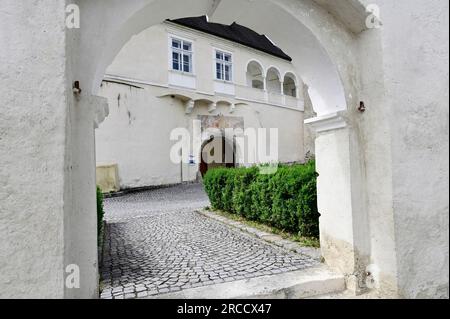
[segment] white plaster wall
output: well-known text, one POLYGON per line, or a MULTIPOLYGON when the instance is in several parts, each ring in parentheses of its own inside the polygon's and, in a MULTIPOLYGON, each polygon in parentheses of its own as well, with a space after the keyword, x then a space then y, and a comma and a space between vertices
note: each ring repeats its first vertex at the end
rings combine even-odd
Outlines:
POLYGON ((211 114, 206 103, 197 102, 192 113, 185 115, 185 104, 178 100, 169 96, 158 98, 165 89, 152 86, 143 86, 139 88, 123 84, 104 82, 99 94, 108 98, 110 114, 96 131, 96 143, 97 163, 118 163, 120 183, 121 188, 128 188, 172 184, 195 179, 197 168, 182 180, 181 173, 185 175, 188 167, 170 162, 170 150, 176 142, 170 140, 170 132, 176 128, 187 128, 192 135, 192 122, 200 115, 219 115, 239 117, 244 118, 245 128, 279 128, 279 161, 284 162, 299 162, 303 160, 303 133, 302 129, 303 113, 300 111, 254 103, 246 105, 238 104, 234 112, 230 114, 230 107, 220 102, 215 111, 211 114))
MULTIPOLYGON (((279 129, 279 161, 284 162, 299 162, 303 160, 303 112, 280 107, 245 101, 246 105, 239 104, 234 113, 230 114, 229 106, 221 106, 212 114, 208 112, 206 104, 202 106, 197 103, 193 113, 185 116, 185 105, 178 100, 157 97, 162 91, 159 87, 169 87, 168 76, 171 66, 169 44, 169 37, 173 36, 192 41, 194 54, 193 65, 197 85, 194 90, 205 99, 217 99, 215 88, 215 49, 224 50, 233 54, 233 84, 247 86, 246 77, 247 65, 250 60, 258 60, 266 71, 271 66, 276 67, 283 75, 287 72, 297 73, 290 62, 232 42, 171 23, 163 23, 147 29, 130 39, 105 72, 115 77, 134 80, 154 85, 141 85, 144 89, 104 82, 99 94, 108 98, 110 106, 110 115, 97 131, 97 163, 117 163, 119 167, 119 175, 121 187, 128 188, 179 183, 196 177, 195 172, 184 178, 181 177, 182 171, 187 171, 187 167, 181 169, 179 165, 171 163, 169 156, 171 147, 174 143, 169 140, 170 130, 180 127, 192 128, 192 120, 200 114, 207 115, 220 114, 244 117, 245 126, 256 128, 262 127, 279 129)), ((237 102, 230 96, 223 96, 224 101, 237 102)), ((188 96, 192 93, 187 89, 184 94, 188 96)), ((302 85, 301 79, 297 77, 298 83, 302 85)))
POLYGON ((441 0, 422 1, 418 0, 384 1, 379 1, 384 23, 382 40, 387 106, 392 111, 389 119, 391 130, 391 140, 394 223, 399 292, 402 296, 414 298, 431 297, 448 297, 449 273, 449 239, 448 235, 449 219, 448 195, 449 185, 449 136, 448 72, 449 2, 441 0))
MULTIPOLYGON (((304 124, 304 151, 306 159, 315 158, 315 140, 316 136, 315 132, 311 128, 304 124)), ((312 103, 308 93, 308 88, 305 84, 303 88, 304 108, 304 116, 305 120, 316 117, 318 115, 314 111, 312 103)))
POLYGON ((65 1, 27 1, 3 0, 0 7, 0 96, 2 101, 0 105, 0 284, 0 298, 64 298, 64 183, 67 99, 66 83, 65 28, 65 1))
POLYGON ((96 131, 96 150, 98 163, 117 163, 121 188, 131 188, 155 185, 175 184, 181 182, 181 169, 179 165, 171 162, 170 157, 170 151, 172 144, 170 140, 170 134, 173 128, 186 127, 187 121, 184 115, 184 109, 180 102, 167 98, 157 98, 158 92, 150 87, 143 89, 125 85, 104 82, 99 94, 108 98, 110 114, 96 131))
POLYGON ((278 128, 278 148, 279 162, 284 163, 300 162, 304 159, 302 138, 303 140, 303 112, 280 107, 276 107, 264 104, 253 102, 249 102, 245 105, 241 104, 236 105, 236 109, 231 114, 229 106, 223 104, 219 104, 217 110, 211 114, 207 110, 207 106, 200 107, 196 107, 190 118, 191 121, 199 115, 214 115, 221 114, 225 116, 240 117, 244 118, 244 123, 245 129, 250 128, 268 128, 278 128))
MULTIPOLYGON (((266 33, 297 60, 303 79, 317 92, 312 97, 313 103, 330 106, 321 110, 343 109, 342 99, 347 102, 349 117, 361 145, 359 156, 364 159, 365 176, 368 182, 361 184, 361 192, 367 204, 355 212, 369 217, 372 260, 398 278, 391 281, 404 297, 429 297, 448 296, 448 103, 448 2, 443 0, 424 1, 380 0, 384 27, 380 32, 380 55, 370 56, 371 46, 363 46, 375 40, 373 30, 359 38, 351 21, 366 20, 347 11, 356 1, 340 1, 337 11, 334 2, 328 2, 326 10, 311 1, 281 0, 251 2, 230 0, 220 2, 216 16, 224 22, 237 21, 266 33), (359 116, 355 110, 360 98, 372 101, 365 116, 359 116), (297 30, 295 41, 289 36, 293 30, 297 30), (261 17, 272 17, 271 23, 261 17), (376 185, 378 175, 381 186, 376 185)), ((212 2, 205 0, 123 1, 113 0, 79 1, 83 11, 82 27, 71 50, 64 51, 63 2, 37 2, 4 0, 0 11, 1 61, 1 92, 4 108, 14 110, 1 113, 1 210, 5 217, 1 225, 2 247, 1 272, 2 296, 62 296, 62 221, 64 178, 64 164, 70 167, 70 159, 64 155, 64 142, 71 148, 71 139, 65 137, 66 112, 65 84, 77 78, 87 90, 95 92, 108 64, 131 35, 165 19, 213 13, 212 2), (73 63, 72 78, 64 78, 65 51, 73 63), (28 202, 22 199, 26 191, 28 202), (49 182, 42 187, 42 180, 49 182)))
MULTIPOLYGON (((273 65, 281 74, 281 81, 285 73, 290 72, 296 75, 299 85, 302 86, 302 80, 292 63, 257 50, 201 32, 171 23, 164 23, 149 28, 134 36, 122 49, 106 71, 107 74, 129 78, 162 85, 168 85, 168 71, 171 67, 171 54, 169 50, 169 36, 177 36, 192 42, 194 53, 194 74, 197 79, 196 91, 210 94, 214 94, 215 71, 215 49, 222 50, 233 54, 233 84, 247 86, 246 72, 249 61, 256 60, 261 64, 265 72, 273 65)), ((278 92, 282 89, 278 83, 278 92)))
POLYGON ((158 25, 134 36, 127 43, 114 60, 107 70, 107 74, 119 75, 135 79, 143 80, 151 83, 168 84, 168 36, 162 25, 158 25))
POLYGON ((64 298, 97 298, 99 293, 98 286, 99 281, 98 260, 97 214, 96 210, 95 149, 94 121, 98 116, 98 112, 107 107, 105 99, 94 96, 87 96, 83 94, 72 99, 68 99, 69 113, 67 119, 67 135, 70 140, 70 147, 66 151, 67 164, 65 169, 67 179, 64 202, 65 206, 64 229, 64 247, 65 265, 78 265, 80 273, 79 288, 72 289, 66 286, 64 298))
MULTIPOLYGON (((317 94, 312 96, 313 103, 322 102, 331 108, 342 106, 329 96, 340 96, 332 82, 333 76, 326 67, 327 62, 308 38, 312 32, 337 69, 336 73, 342 81, 351 122, 361 145, 359 152, 353 155, 364 159, 364 177, 368 180, 360 185, 360 196, 367 204, 355 211, 370 218, 370 232, 371 261, 380 266, 387 276, 394 275, 388 281, 406 297, 445 295, 448 284, 448 216, 448 173, 445 141, 448 145, 448 105, 444 102, 448 94, 439 85, 448 86, 447 62, 443 57, 448 54, 447 18, 447 1, 376 1, 382 8, 382 16, 385 26, 381 31, 370 30, 358 35, 364 29, 353 23, 362 21, 364 26, 365 15, 354 14, 355 1, 328 2, 326 10, 310 1, 258 1, 259 10, 254 9, 255 2, 221 1, 214 17, 223 22, 236 21, 266 33, 296 58, 304 80, 317 94), (367 100, 368 110, 363 116, 356 112, 359 100, 367 100), (285 35, 293 29, 298 30, 298 43, 285 35), (438 262, 431 265, 428 260, 435 260, 423 252, 432 252, 438 262), (271 16, 279 28, 260 17, 271 16), (426 220, 422 216, 425 211, 430 212, 426 220), (429 233, 434 234, 431 240, 424 237, 429 233), (427 165, 432 165, 433 169, 424 169, 427 165), (432 137, 422 132, 433 132, 432 137), (397 275, 402 274, 397 285, 397 275), (437 84, 438 89, 428 87, 437 84), (236 4, 241 9, 236 12, 236 4), (381 43, 377 49, 375 42, 381 43)), ((204 14, 211 8, 206 1, 186 2, 186 10, 169 2, 156 11, 150 6, 133 20, 141 25, 117 23, 117 15, 103 11, 100 1, 96 2, 86 22, 95 30, 101 19, 103 27, 99 29, 102 41, 92 45, 92 34, 85 34, 79 55, 95 57, 80 68, 81 76, 88 82, 95 78, 88 70, 97 70, 97 82, 111 58, 98 49, 105 46, 105 51, 113 55, 130 32, 145 29, 145 23, 158 23, 158 17, 150 21, 145 12, 159 12, 162 18, 204 14), (181 12, 163 11, 170 7, 181 12)), ((144 7, 145 0, 131 3, 116 3, 115 9, 122 14, 123 22, 132 16, 134 11, 144 7)), ((160 5, 153 1, 152 6, 160 5)))
POLYGON ((370 264, 375 265, 379 268, 378 283, 382 292, 389 295, 397 295, 397 269, 394 224, 394 219, 392 185, 392 178, 391 131, 389 119, 391 115, 391 109, 385 97, 385 85, 382 65, 383 61, 381 42, 382 30, 370 30, 362 33, 358 36, 360 55, 361 84, 360 97, 367 107, 367 111, 363 114, 359 114, 356 118, 363 137, 362 143, 365 168, 364 174, 366 179, 365 189, 366 195, 367 214, 369 219, 370 235, 370 264))
POLYGON ((350 156, 349 133, 348 129, 340 129, 340 130, 319 134, 316 139, 316 169, 319 175, 317 180, 318 186, 318 208, 321 215, 320 219, 321 241, 322 253, 330 266, 340 271, 348 274, 354 272, 354 264, 353 251, 354 241, 353 237, 352 200, 350 161, 350 156), (333 183, 329 183, 330 175, 333 179, 333 183))

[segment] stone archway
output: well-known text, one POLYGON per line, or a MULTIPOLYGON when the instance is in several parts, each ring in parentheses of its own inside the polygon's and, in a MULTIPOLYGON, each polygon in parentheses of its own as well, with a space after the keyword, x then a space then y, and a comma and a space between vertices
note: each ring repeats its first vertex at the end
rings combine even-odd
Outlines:
MULTIPOLYGON (((321 22, 318 17, 312 19, 301 15, 302 10, 308 9, 308 5, 304 4, 297 10, 292 11, 286 4, 275 0, 266 0, 250 3, 244 0, 230 1, 216 1, 214 6, 210 7, 210 1, 185 1, 173 11, 175 0, 168 1, 154 1, 134 7, 134 11, 127 7, 130 12, 119 24, 116 20, 114 26, 103 35, 104 41, 103 47, 93 52, 95 64, 88 73, 87 84, 92 84, 92 93, 95 94, 106 67, 129 38, 133 35, 168 18, 172 19, 198 15, 208 14, 210 19, 230 23, 235 20, 262 32, 294 54, 294 65, 300 78, 309 86, 309 95, 316 113, 320 116, 326 116, 325 124, 319 116, 317 125, 326 125, 326 131, 346 129, 348 124, 341 115, 337 115, 337 111, 346 112, 348 102, 353 104, 352 95, 356 87, 345 79, 352 76, 338 67, 354 64, 344 44, 350 44, 353 40, 342 27, 335 25, 336 31, 342 32, 339 36, 342 41, 337 48, 335 40, 325 38, 321 31, 313 32, 315 25, 321 22), (268 26, 261 22, 260 16, 269 16, 277 21, 285 21, 280 25, 272 25, 268 26), (296 27, 298 36, 294 41, 290 35, 290 30, 296 27), (238 4, 242 9, 241 14, 236 18, 234 8, 238 4), (346 52, 341 52, 345 48, 346 52)), ((353 212, 357 207, 342 205, 342 201, 319 191, 319 203, 322 208, 321 232, 324 240, 323 253, 329 265, 338 270, 357 278, 352 280, 357 283, 354 288, 362 286, 368 248, 363 237, 361 241, 353 239, 353 212), (335 229, 333 215, 336 205, 341 205, 342 211, 348 224, 342 229, 335 229), (342 243, 337 240, 342 232, 347 235, 342 243), (354 258, 357 250, 362 257, 354 258)), ((335 146, 340 153, 344 149, 343 166, 360 165, 358 132, 349 129, 342 140, 336 142, 335 146), (350 144, 349 139, 354 139, 354 143, 350 144), (349 164, 354 161, 359 164, 349 164), (345 144, 353 146, 348 148, 345 144)), ((325 188, 348 171, 338 171, 319 165, 320 180, 319 187, 325 188)), ((275 83, 277 92, 282 92, 282 73, 271 66, 266 66, 266 88, 268 79, 275 83)), ((351 202, 356 197, 363 197, 360 189, 353 189, 348 180, 342 179, 342 185, 334 186, 345 190, 344 196, 351 202)), ((318 156, 325 158, 335 157, 334 153, 327 150, 318 156)), ((362 180, 361 171, 353 171, 354 179, 362 180)), ((323 15, 322 19, 329 18, 323 15)), ((361 207, 359 211, 365 212, 361 207)))
MULTIPOLYGON (((96 297, 97 258, 92 214, 95 210, 93 143, 93 120, 99 122, 105 115, 105 102, 94 96, 105 69, 117 52, 132 35, 164 19, 207 14, 215 21, 227 23, 235 21, 261 31, 296 55, 298 74, 309 87, 309 94, 318 118, 307 121, 319 134, 316 142, 319 177, 319 204, 322 215, 323 249, 327 262, 348 275, 356 290, 360 287, 366 264, 371 263, 373 279, 380 290, 413 297, 438 295, 442 285, 448 284, 448 240, 441 236, 447 226, 442 209, 448 202, 426 185, 444 185, 449 184, 440 177, 448 175, 448 169, 438 169, 418 178, 420 185, 405 168, 420 169, 421 161, 407 160, 417 157, 416 150, 427 150, 430 143, 423 140, 422 131, 408 127, 408 118, 417 121, 417 114, 434 118, 437 128, 448 115, 441 107, 433 116, 422 105, 446 105, 439 98, 419 96, 421 84, 445 82, 441 73, 429 75, 429 68, 443 70, 436 63, 446 63, 432 53, 421 51, 415 43, 398 48, 398 39, 405 37, 405 30, 417 30, 430 46, 441 48, 446 42, 439 37, 427 38, 424 34, 441 34, 433 23, 417 24, 404 15, 432 18, 447 10, 449 5, 436 1, 430 6, 395 4, 391 1, 377 0, 386 20, 386 29, 367 30, 364 1, 280 0, 249 1, 245 0, 154 0, 117 1, 108 6, 102 1, 73 1, 79 4, 82 14, 82 29, 66 29, 64 13, 66 1, 25 4, 15 1, 6 2, 0 24, 12 32, 4 35, 8 50, 2 52, 9 62, 2 71, 6 84, 5 105, 11 105, 1 132, 2 140, 2 158, 8 171, 1 171, 7 190, 1 193, 8 214, 0 240, 15 248, 5 250, 8 262, 1 270, 2 296, 61 297, 96 297), (64 289, 64 267, 74 263, 79 265, 83 274, 80 290, 64 289), (410 81, 416 71, 407 66, 405 72, 395 67, 396 63, 414 65, 410 57, 425 54, 424 65, 414 66, 428 76, 410 81), (431 224, 439 230, 434 241, 420 240, 414 234, 426 232, 431 224), (28 4, 35 25, 19 23, 28 4), (408 108, 389 107, 404 103, 405 95, 399 91, 409 92, 408 108), (358 113, 359 102, 364 100, 369 108, 365 114, 358 113), (72 87, 76 80, 81 84, 82 93, 73 95, 72 87), (433 205, 420 199, 425 190, 433 199, 433 205), (435 266, 427 265, 428 256, 440 260, 435 266), (42 25, 46 32, 29 32, 36 25, 42 25), (431 212, 425 223, 421 215, 422 209, 431 212), (25 205, 20 199, 23 192, 30 194, 25 205), (22 171, 25 166, 30 171, 25 182, 22 171), (416 138, 421 139, 421 146, 411 147, 416 138), (398 26, 400 15, 406 21, 402 28, 398 26), (405 189, 395 178, 405 185, 416 185, 411 189, 405 189), (40 187, 43 180, 49 180, 48 186, 40 187), (20 64, 24 72, 10 66, 20 64), (411 135, 408 139, 402 138, 405 132, 411 135), (27 109, 17 105, 32 105, 27 109), (289 25, 289 38, 285 35, 289 25)), ((449 149, 437 143, 437 155, 449 149)))
POLYGON ((235 144, 233 141, 229 141, 223 136, 214 136, 208 140, 203 143, 201 149, 201 153, 199 165, 199 170, 202 177, 204 177, 208 170, 213 169, 219 167, 232 168, 236 166, 236 161, 235 144), (214 159, 216 155, 215 153, 217 148, 221 148, 221 160, 217 161, 214 159), (228 154, 232 154, 231 156, 228 154))
MULTIPOLYGON (((93 122, 98 124, 107 114, 107 107, 104 100, 95 96, 106 68, 120 49, 131 36, 168 18, 177 18, 207 14, 213 20, 228 23, 236 21, 265 33, 295 55, 297 73, 311 88, 310 96, 319 114, 337 110, 345 110, 347 106, 346 98, 353 89, 348 79, 352 77, 343 70, 353 63, 347 48, 352 39, 350 33, 336 21, 330 19, 328 12, 312 1, 298 1, 264 0, 253 2, 242 0, 227 1, 199 0, 187 0, 181 2, 177 0, 137 0, 130 2, 117 2, 108 7, 100 1, 78 1, 82 15, 82 28, 66 30, 58 33, 58 37, 65 36, 64 51, 64 69, 61 73, 66 84, 64 92, 68 112, 59 116, 63 144, 53 156, 61 155, 63 169, 61 174, 62 190, 58 191, 64 204, 63 211, 54 227, 65 225, 60 233, 61 239, 56 248, 62 252, 56 269, 64 269, 66 265, 77 264, 84 275, 81 279, 81 290, 63 289, 62 276, 42 279, 45 285, 51 287, 61 286, 56 295, 70 297, 95 296, 96 290, 97 264, 94 218, 95 206, 95 170, 93 122), (335 35, 320 31, 323 22, 329 22, 343 42, 336 44, 335 35), (72 86, 76 80, 81 86, 81 94, 73 93, 72 86), (285 35, 293 29, 298 30, 295 41, 285 35), (271 21, 284 21, 284 24, 262 23, 264 15, 271 21), (302 14, 311 10, 318 10, 314 17, 302 14), (240 14, 236 17, 236 6, 241 7, 240 14)), ((64 12, 64 7, 61 3, 58 7, 45 7, 52 15, 60 9, 64 12)), ((56 246, 43 238, 42 245, 56 246)))

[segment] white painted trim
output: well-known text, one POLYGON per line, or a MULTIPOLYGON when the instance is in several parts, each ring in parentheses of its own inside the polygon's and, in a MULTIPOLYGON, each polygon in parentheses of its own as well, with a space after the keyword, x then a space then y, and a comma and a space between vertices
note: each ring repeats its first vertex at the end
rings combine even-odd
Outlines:
POLYGON ((235 78, 235 56, 233 51, 225 50, 219 47, 219 46, 214 45, 212 46, 213 52, 213 58, 212 62, 213 66, 213 79, 216 81, 223 82, 229 84, 235 84, 234 80, 235 78), (216 75, 216 64, 217 60, 216 55, 217 51, 227 54, 231 55, 231 67, 232 65, 231 74, 231 81, 217 79, 216 75))
POLYGON ((197 89, 196 93, 208 96, 215 96, 215 95, 214 93, 210 93, 202 91, 198 91, 197 89))
MULTIPOLYGON (((195 39, 188 38, 188 37, 179 36, 176 34, 167 32, 168 38, 168 70, 170 71, 183 73, 185 75, 190 75, 195 76, 196 74, 196 67, 195 46, 195 39), (191 72, 185 72, 182 70, 175 70, 173 69, 172 52, 172 40, 179 40, 191 43, 192 49, 192 59, 191 63, 192 68, 191 72)), ((181 63, 181 67, 183 68, 183 66, 181 63)))
POLYGON ((194 100, 190 100, 185 103, 185 114, 191 114, 195 106, 195 102, 194 100))
POLYGON ((276 107, 292 110, 300 112, 304 112, 304 106, 297 108, 287 106, 279 104, 270 103, 265 101, 251 99, 239 97, 237 96, 234 98, 237 100, 254 103, 259 104, 276 107))
POLYGON ((348 126, 344 118, 338 113, 329 114, 305 120, 304 123, 313 129, 318 133, 330 131, 344 128, 348 126))
POLYGON ((135 84, 140 84, 154 86, 163 88, 167 88, 170 86, 167 84, 161 84, 153 82, 146 81, 137 79, 124 77, 110 74, 105 74, 104 79, 105 80, 113 80, 123 82, 127 82, 135 84))
POLYGON ((217 110, 217 103, 215 102, 213 102, 209 104, 208 111, 210 113, 215 112, 213 111, 217 110))
POLYGON ((278 73, 279 80, 280 82, 282 81, 281 77, 283 73, 282 73, 278 67, 274 65, 271 65, 267 68, 266 73, 266 77, 265 75, 266 79, 268 77, 268 73, 272 68, 276 70, 278 73))
MULTIPOLYGON (((189 88, 172 85, 164 84, 160 84, 152 82, 124 77, 108 74, 104 76, 105 81, 109 79, 113 80, 126 82, 134 84, 139 84, 153 86, 168 89, 172 88, 177 89, 188 91, 191 93, 195 93, 204 95, 209 96, 214 96, 221 97, 229 99, 229 98, 233 98, 236 100, 254 103, 283 108, 301 112, 304 112, 304 107, 295 108, 283 105, 269 103, 265 101, 259 100, 249 99, 241 97, 221 94, 220 92, 215 92, 218 94, 206 93, 208 92, 197 91, 194 89, 189 89, 189 88)), ((305 103, 300 98, 299 101, 305 103)))
POLYGON ((299 83, 297 75, 294 72, 290 71, 286 71, 283 76, 283 83, 284 81, 284 80, 288 74, 291 74, 293 77, 294 82, 297 88, 298 88, 299 83))
POLYGON ((263 64, 257 59, 253 58, 249 60, 246 65, 245 73, 249 72, 248 71, 249 64, 252 62, 254 62, 258 64, 260 66, 262 74, 261 75, 261 76, 264 80, 266 76, 266 71, 263 64))
POLYGON ((197 86, 197 79, 195 75, 189 73, 176 71, 177 70, 171 70, 168 72, 169 86, 174 86, 181 87, 193 90, 196 90, 197 86))

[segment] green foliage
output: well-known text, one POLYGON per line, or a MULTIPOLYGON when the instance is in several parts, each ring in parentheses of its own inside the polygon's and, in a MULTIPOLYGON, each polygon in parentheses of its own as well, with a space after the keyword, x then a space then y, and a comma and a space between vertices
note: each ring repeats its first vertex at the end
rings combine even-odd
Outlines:
POLYGON ((208 171, 204 179, 205 189, 210 199, 212 208, 239 215, 247 219, 263 223, 277 228, 281 230, 307 237, 319 237, 319 215, 317 205, 315 161, 311 161, 303 165, 281 165, 275 174, 267 175, 259 174, 259 167, 230 169, 219 168, 208 171))
POLYGON ((100 237, 103 231, 104 210, 104 206, 103 203, 104 199, 103 194, 100 188, 97 186, 96 194, 97 200, 97 216, 98 236, 98 240, 100 244, 100 237))
POLYGON ((228 183, 228 172, 223 168, 216 168, 208 171, 204 178, 204 183, 205 189, 207 194, 210 199, 211 204, 214 209, 223 210, 225 209, 225 205, 223 201, 223 191, 228 183))
POLYGON ((245 217, 251 220, 253 220, 255 217, 252 210, 252 202, 251 191, 250 187, 256 178, 258 171, 258 167, 253 167, 251 168, 239 168, 233 170, 234 174, 234 183, 232 201, 233 212, 237 214, 245 217))

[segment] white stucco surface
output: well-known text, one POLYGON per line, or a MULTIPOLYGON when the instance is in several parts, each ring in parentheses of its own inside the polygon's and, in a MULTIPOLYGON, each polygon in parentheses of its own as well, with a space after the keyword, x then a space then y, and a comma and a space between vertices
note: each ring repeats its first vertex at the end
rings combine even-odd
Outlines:
POLYGON ((208 112, 209 104, 197 102, 191 114, 185 115, 185 104, 179 100, 171 97, 158 97, 167 89, 150 86, 139 88, 122 84, 104 82, 99 93, 108 98, 110 106, 110 114, 96 131, 97 163, 117 163, 119 172, 121 188, 132 188, 157 185, 174 184, 182 182, 196 180, 199 160, 195 159, 197 164, 194 168, 172 162, 170 158, 171 149, 177 141, 170 141, 171 130, 178 128, 187 128, 193 139, 194 135, 192 127, 193 123, 200 115, 209 116, 221 114, 229 117, 242 118, 244 122, 244 128, 278 128, 279 146, 279 162, 299 162, 303 160, 302 128, 303 112, 263 104, 253 103, 247 105, 239 104, 230 114, 230 108, 227 104, 219 103, 213 113, 208 112), (182 174, 188 174, 187 178, 182 178, 182 174))
MULTIPOLYGON (((303 83, 292 63, 257 50, 198 31, 167 22, 149 28, 134 36, 122 49, 106 71, 106 77, 98 94, 108 98, 110 106, 110 115, 96 132, 97 163, 117 163, 121 188, 131 188, 179 183, 196 179, 200 159, 195 158, 195 167, 171 162, 170 158, 171 148, 177 142, 169 140, 172 130, 179 128, 189 129, 192 143, 194 136, 192 128, 193 122, 200 116, 225 116, 243 120, 243 129, 252 128, 278 129, 278 160, 283 163, 302 162, 304 158, 303 149, 303 96, 296 101, 293 97, 282 97, 281 92, 281 85, 286 74, 293 75, 298 87, 299 94, 303 91, 303 83), (192 74, 182 73, 172 70, 172 57, 170 47, 172 38, 188 41, 192 44, 193 57, 192 74), (276 70, 278 78, 271 84, 278 93, 272 93, 249 86, 247 69, 250 61, 258 63, 264 79, 269 69, 276 70), (215 59, 215 50, 223 50, 232 55, 232 81, 226 83, 216 80, 215 59), (217 88, 217 84, 229 86, 234 94, 226 94, 217 88), (187 98, 195 101, 193 109, 190 114, 186 114, 187 98), (298 104, 294 107, 285 103, 284 98, 290 98, 298 104), (177 76, 180 80, 174 83, 171 76, 177 76), (194 79, 192 88, 189 79, 194 79), (232 110, 231 104, 236 105, 232 110)), ((245 161, 242 165, 252 165, 245 161)))
POLYGON ((436 0, 426 2, 414 0, 397 2, 380 1, 381 8, 384 13, 384 35, 382 42, 386 52, 383 56, 387 106, 391 111, 388 119, 391 129, 392 174, 395 239, 399 289, 403 296, 422 298, 431 296, 448 298, 449 254, 448 222, 449 218, 448 198, 449 180, 448 134, 449 130, 448 61, 448 23, 448 2, 436 0), (401 5, 408 5, 408 10, 403 10, 401 5), (408 24, 408 28, 401 27, 408 24), (410 41, 401 41, 406 38, 410 41))
MULTIPOLYGON (((337 239, 329 238, 339 253, 349 251, 354 253, 326 262, 335 265, 355 259, 354 275, 362 282, 369 263, 379 270, 378 291, 408 298, 424 298, 448 297, 448 0, 417 0, 337 1, 329 2, 302 0, 221 1, 189 0, 78 1, 82 11, 82 29, 73 31, 68 38, 64 29, 64 2, 37 2, 4 0, 0 9, 1 69, 0 73, 2 105, 0 132, 1 163, 0 168, 1 242, 0 279, 2 297, 72 297, 63 290, 63 259, 70 260, 64 240, 76 241, 93 231, 94 225, 72 235, 64 233, 72 207, 94 215, 91 206, 96 194, 69 191, 94 181, 92 155, 75 157, 80 171, 69 174, 74 160, 67 151, 78 145, 72 138, 71 127, 84 127, 79 122, 68 122, 68 108, 75 105, 70 89, 74 80, 80 81, 85 94, 96 94, 107 67, 130 37, 166 19, 209 14, 210 18, 229 23, 234 20, 266 34, 289 52, 298 64, 294 65, 310 89, 312 103, 319 116, 343 110, 349 135, 345 138, 340 131, 319 133, 316 148, 342 157, 350 171, 338 171, 351 182, 350 189, 335 211, 347 209, 346 214, 352 218, 352 235, 346 231, 349 219, 336 226, 337 239), (364 5, 370 2, 380 5, 382 29, 364 29, 364 5), (334 141, 350 149, 325 149, 334 141), (365 101, 366 113, 358 112, 359 101, 365 101)), ((92 263, 91 254, 81 249, 78 258, 84 266, 92 263)), ((333 183, 334 173, 330 168, 319 183, 329 182, 323 192, 333 183)), ((92 138, 92 131, 77 137, 83 140, 92 138)), ((92 297, 88 289, 82 296, 92 297)), ((87 142, 83 150, 90 148, 87 142)))
POLYGON ((42 2, 14 1, 4 0, 0 5, 0 95, 2 99, 0 118, 0 298, 64 298, 63 278, 64 274, 64 185, 66 122, 66 104, 67 100, 65 64, 66 63, 64 1, 42 2))

